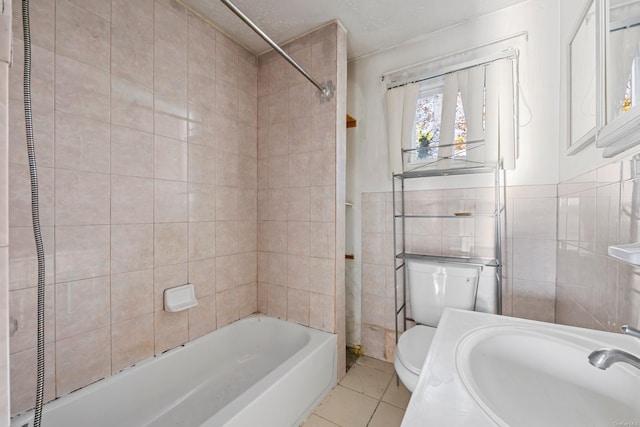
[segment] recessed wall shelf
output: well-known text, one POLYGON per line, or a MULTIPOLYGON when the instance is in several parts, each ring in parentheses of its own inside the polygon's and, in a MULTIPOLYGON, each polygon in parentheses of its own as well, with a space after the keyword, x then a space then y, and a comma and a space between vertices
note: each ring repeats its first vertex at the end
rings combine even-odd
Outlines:
POLYGON ((348 114, 346 116, 346 127, 348 128, 352 128, 357 126, 357 120, 348 114))
POLYGON ((635 243, 622 245, 613 245, 608 247, 608 254, 613 257, 619 260, 635 265, 640 265, 640 242, 635 243))

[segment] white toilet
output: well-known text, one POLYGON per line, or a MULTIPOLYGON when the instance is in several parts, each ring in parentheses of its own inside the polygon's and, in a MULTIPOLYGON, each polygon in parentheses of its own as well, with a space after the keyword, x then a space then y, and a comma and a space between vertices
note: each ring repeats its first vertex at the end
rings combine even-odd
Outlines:
POLYGON ((495 312, 495 267, 456 263, 434 262, 418 260, 407 260, 408 278, 408 296, 411 316, 417 324, 403 333, 399 339, 394 358, 395 369, 402 383, 412 392, 415 388, 442 313, 445 307, 490 312, 495 312))

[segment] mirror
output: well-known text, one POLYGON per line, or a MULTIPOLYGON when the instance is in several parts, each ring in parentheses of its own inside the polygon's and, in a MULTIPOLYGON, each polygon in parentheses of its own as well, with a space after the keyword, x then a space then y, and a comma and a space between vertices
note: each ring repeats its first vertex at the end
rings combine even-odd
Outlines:
POLYGON ((597 25, 595 6, 595 1, 590 1, 572 38, 569 47, 569 151, 573 153, 594 141, 596 129, 596 80, 596 59, 597 25))
POLYGON ((606 147, 603 156, 612 157, 619 153, 640 143, 640 75, 640 0, 600 0, 606 17, 604 21, 605 49, 604 59, 605 67, 604 120, 603 127, 599 130, 596 143, 596 147, 606 147))

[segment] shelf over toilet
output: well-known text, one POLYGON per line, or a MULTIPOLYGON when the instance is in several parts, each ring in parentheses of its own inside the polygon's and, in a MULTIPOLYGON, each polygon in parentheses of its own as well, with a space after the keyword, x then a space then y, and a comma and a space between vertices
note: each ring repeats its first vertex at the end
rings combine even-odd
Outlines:
POLYGON ((635 265, 640 265, 640 241, 635 243, 622 245, 615 245, 609 246, 608 250, 608 254, 613 257, 619 260, 635 265))

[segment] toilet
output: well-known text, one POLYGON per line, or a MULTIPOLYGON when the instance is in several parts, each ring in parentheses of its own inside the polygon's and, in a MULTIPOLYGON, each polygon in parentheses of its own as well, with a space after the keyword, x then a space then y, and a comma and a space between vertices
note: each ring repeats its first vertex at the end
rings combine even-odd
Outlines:
POLYGON ((409 391, 414 391, 441 316, 446 307, 495 313, 495 305, 496 268, 491 266, 418 260, 407 260, 408 280, 407 291, 411 316, 417 325, 408 329, 399 338, 394 357, 394 366, 399 378, 409 391))

